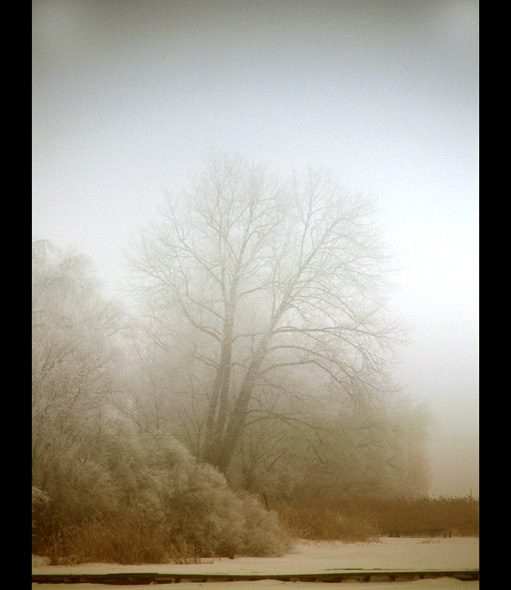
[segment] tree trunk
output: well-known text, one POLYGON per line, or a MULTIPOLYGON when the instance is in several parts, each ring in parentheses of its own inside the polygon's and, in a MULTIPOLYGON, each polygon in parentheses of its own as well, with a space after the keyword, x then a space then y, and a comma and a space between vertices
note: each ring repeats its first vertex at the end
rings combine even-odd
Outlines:
POLYGON ((272 334, 272 329, 264 335, 253 358, 239 392, 222 440, 218 448, 215 464, 224 475, 227 471, 240 438, 244 430, 250 401, 252 396, 253 390, 256 384, 260 369, 265 357, 270 339, 272 334))
POLYGON ((204 460, 213 464, 216 464, 228 414, 229 395, 232 361, 232 343, 234 319, 234 306, 229 306, 227 316, 224 326, 224 332, 222 340, 220 361, 214 385, 213 394, 208 409, 206 424, 206 435, 204 460))

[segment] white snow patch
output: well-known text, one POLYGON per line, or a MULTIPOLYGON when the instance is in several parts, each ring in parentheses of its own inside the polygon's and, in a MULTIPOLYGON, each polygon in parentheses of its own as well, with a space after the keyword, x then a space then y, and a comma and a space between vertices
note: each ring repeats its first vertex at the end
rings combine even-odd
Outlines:
MULTIPOLYGON (((458 570, 479 568, 479 538, 458 538, 438 539, 430 543, 414 538, 382 538, 380 542, 348 544, 337 542, 299 542, 293 552, 281 557, 267 558, 242 557, 234 559, 205 560, 201 564, 185 565, 174 564, 123 566, 116 564, 83 564, 67 566, 49 566, 43 558, 33 556, 32 569, 34 574, 55 573, 84 573, 95 574, 126 572, 136 572, 222 574, 277 574, 333 572, 344 569, 391 569, 458 570)), ((230 590, 320 590, 325 584, 314 582, 284 582, 272 580, 265 580, 254 582, 208 582, 204 583, 186 582, 182 580, 183 589, 222 590, 225 586, 230 590)), ((406 582, 376 582, 375 590, 477 590, 480 582, 463 582, 450 577, 406 582)), ((97 584, 72 584, 72 590, 126 590, 126 586, 116 586, 97 584)), ((339 588, 343 590, 361 590, 360 582, 328 583, 329 588, 339 588)), ((33 590, 55 590, 55 586, 51 584, 32 584, 33 590)), ((154 590, 154 585, 136 585, 137 590, 154 590)), ((172 584, 158 584, 158 588, 162 590, 176 587, 172 584)))

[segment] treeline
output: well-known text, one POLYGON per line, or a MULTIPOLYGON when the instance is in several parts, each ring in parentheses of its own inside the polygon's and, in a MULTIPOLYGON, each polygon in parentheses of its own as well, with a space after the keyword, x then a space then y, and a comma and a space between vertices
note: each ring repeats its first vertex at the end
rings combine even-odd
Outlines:
POLYGON ((34 242, 32 252, 32 416, 33 550, 54 559, 134 562, 196 559, 200 556, 267 555, 285 551, 295 530, 278 507, 352 497, 410 497, 428 492, 429 470, 426 449, 428 427, 425 409, 408 405, 391 380, 392 342, 398 338, 398 327, 384 312, 382 253, 367 218, 371 204, 345 193, 329 178, 315 175, 283 184, 257 167, 215 159, 182 201, 168 201, 155 225, 134 244, 132 295, 137 306, 129 309, 102 294, 91 260, 81 254, 60 251, 47 241, 34 242))

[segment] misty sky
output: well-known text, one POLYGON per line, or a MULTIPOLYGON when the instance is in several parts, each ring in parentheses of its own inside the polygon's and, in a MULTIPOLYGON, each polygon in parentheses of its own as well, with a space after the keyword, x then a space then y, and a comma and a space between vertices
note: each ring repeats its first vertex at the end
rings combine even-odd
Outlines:
POLYGON ((33 0, 33 239, 47 239, 64 248, 70 246, 92 257, 108 291, 114 293, 127 270, 123 255, 130 237, 154 216, 166 190, 178 192, 201 166, 202 159, 211 148, 240 153, 286 174, 315 167, 331 169, 350 190, 376 195, 383 232, 400 270, 392 306, 411 328, 411 343, 402 353, 398 376, 413 401, 427 401, 432 417, 433 494, 478 494, 478 221, 478 105, 478 2, 471 0, 166 0, 33 0))

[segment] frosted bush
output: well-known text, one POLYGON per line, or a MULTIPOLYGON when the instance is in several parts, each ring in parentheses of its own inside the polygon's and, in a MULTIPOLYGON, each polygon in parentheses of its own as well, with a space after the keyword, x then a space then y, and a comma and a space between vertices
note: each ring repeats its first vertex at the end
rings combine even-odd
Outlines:
POLYGON ((264 556, 279 555, 291 548, 291 542, 290 538, 283 534, 276 513, 265 510, 257 500, 246 493, 242 498, 243 502, 244 520, 244 525, 242 535, 242 550, 243 554, 253 556, 264 556))
POLYGON ((43 508, 48 505, 51 500, 49 495, 45 492, 36 486, 32 486, 32 535, 34 535, 36 530, 38 526, 37 523, 38 515, 43 508))
MULTIPOLYGON (((158 452, 152 455, 153 461, 157 456, 165 458, 166 473, 161 471, 160 477, 165 478, 161 496, 162 502, 163 522, 172 536, 178 536, 195 547, 203 556, 272 555, 281 553, 288 548, 288 540, 285 534, 280 530, 276 516, 266 511, 257 500, 250 496, 237 494, 228 485, 223 475, 209 465, 199 464, 180 446, 176 449, 178 443, 173 440, 162 444, 170 445, 166 452, 158 452)), ((155 440, 149 445, 154 449, 155 440)))
MULTIPOLYGON (((142 436, 124 427, 102 435, 101 445, 92 444, 64 449, 57 436, 54 442, 59 452, 49 452, 46 458, 46 491, 41 491, 41 498, 49 490, 53 499, 51 521, 55 526, 46 532, 53 538, 51 553, 56 561, 63 555, 80 555, 82 559, 107 560, 120 562, 161 561, 164 554, 169 561, 180 561, 201 556, 278 555, 289 547, 288 536, 279 528, 276 515, 267 511, 255 497, 233 491, 222 474, 209 465, 199 463, 174 438, 142 436), (151 538, 151 551, 145 550, 151 538), (81 449, 83 455, 77 456, 77 448, 81 449), (125 526, 129 514, 130 527, 125 526), (88 448, 91 456, 83 452, 88 448)), ((47 451, 52 447, 48 440, 47 451)))
POLYGON ((51 500, 48 494, 36 486, 32 486, 32 509, 34 510, 38 507, 42 506, 46 504, 51 500))

